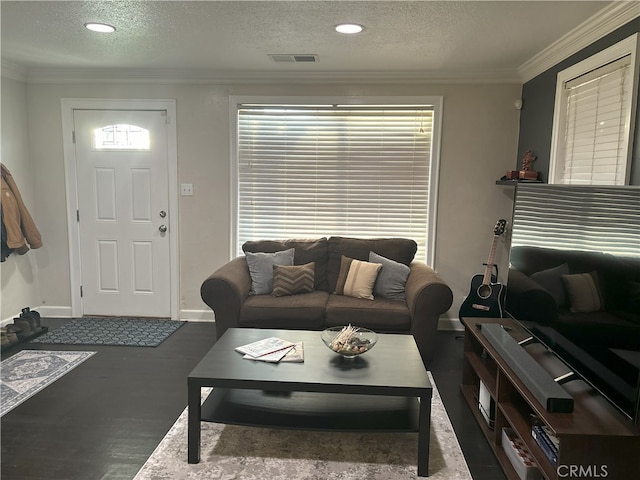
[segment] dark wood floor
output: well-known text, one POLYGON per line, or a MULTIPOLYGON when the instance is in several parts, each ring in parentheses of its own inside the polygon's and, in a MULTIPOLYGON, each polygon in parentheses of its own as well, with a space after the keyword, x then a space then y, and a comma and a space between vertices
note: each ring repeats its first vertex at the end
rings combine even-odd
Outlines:
MULTIPOLYGON (((185 407, 187 403, 186 377, 215 341, 215 325, 208 323, 187 323, 158 347, 69 346, 29 344, 28 349, 55 350, 86 350, 99 352, 82 364, 1 418, 1 479, 6 480, 65 480, 132 479, 185 407)), ((505 478, 458 389, 461 378, 462 340, 459 332, 439 332, 438 350, 430 367, 474 478, 478 480, 501 480, 505 478)), ((53 328, 63 323, 61 319, 44 319, 43 324, 53 328)), ((3 359, 25 347, 16 347, 3 353, 3 359)))

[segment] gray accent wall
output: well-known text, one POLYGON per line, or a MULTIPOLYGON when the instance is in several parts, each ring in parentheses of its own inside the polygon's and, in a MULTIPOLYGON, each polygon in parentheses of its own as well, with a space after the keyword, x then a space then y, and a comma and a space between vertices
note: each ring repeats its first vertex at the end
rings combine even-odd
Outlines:
MULTIPOLYGON (((527 150, 531 150, 538 158, 532 167, 539 172, 543 181, 547 183, 548 177, 552 134, 556 84, 556 77, 559 72, 579 62, 640 31, 640 17, 635 19, 554 66, 523 85, 522 95, 523 105, 521 112, 518 152, 515 169, 520 170, 522 156, 527 150)), ((632 155, 631 184, 640 186, 640 107, 636 113, 636 121, 632 155)))

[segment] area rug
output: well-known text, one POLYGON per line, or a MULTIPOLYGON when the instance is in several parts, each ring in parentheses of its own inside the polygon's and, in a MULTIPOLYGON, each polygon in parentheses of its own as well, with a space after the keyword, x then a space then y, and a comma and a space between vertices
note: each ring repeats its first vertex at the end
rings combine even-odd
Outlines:
POLYGON ((33 340, 32 343, 51 344, 86 345, 98 345, 154 347, 159 345, 186 322, 161 319, 129 318, 118 317, 114 318, 85 318, 74 319, 60 327, 52 330, 45 334, 33 340))
POLYGON ((0 416, 4 415, 44 388, 60 378, 96 353, 85 351, 56 351, 34 350, 23 350, 0 363, 0 416))
MULTIPOLYGON (((187 464, 187 421, 188 409, 186 408, 133 480, 185 480, 192 479, 215 480, 361 480, 400 480, 417 479, 417 433, 349 433, 285 430, 203 423, 201 435, 201 461, 197 464, 187 464)), ((471 475, 448 417, 432 378, 433 386, 429 472, 429 480, 471 480, 471 475)), ((211 390, 203 389, 203 400, 211 390)))

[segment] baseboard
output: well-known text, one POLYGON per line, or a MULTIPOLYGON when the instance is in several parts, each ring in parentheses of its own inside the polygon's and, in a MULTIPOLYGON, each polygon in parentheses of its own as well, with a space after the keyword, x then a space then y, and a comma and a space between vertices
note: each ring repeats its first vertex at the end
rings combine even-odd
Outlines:
POLYGON ((438 322, 438 330, 445 331, 464 331, 464 327, 460 320, 456 318, 441 317, 438 322))
MULTIPOLYGON (((195 322, 214 322, 214 316, 213 311, 205 309, 199 310, 190 310, 184 309, 179 311, 179 320, 195 322)), ((71 307, 57 306, 42 306, 38 307, 29 307, 33 310, 37 310, 43 318, 72 318, 71 307)), ((21 313, 16 311, 15 315, 0 321, 0 325, 3 326, 13 323, 13 318, 18 317, 21 313)))
POLYGON ((31 309, 37 310, 40 314, 41 317, 58 318, 72 318, 72 310, 70 306, 41 306, 31 309))
POLYGON ((0 327, 4 327, 12 323, 13 323, 13 317, 5 319, 2 319, 0 322, 0 327))
MULTIPOLYGON (((71 318, 71 307, 60 307, 42 306, 37 307, 28 307, 32 310, 35 310, 39 313, 41 317, 58 318, 71 318)), ((0 325, 3 327, 7 325, 12 324, 14 318, 19 317, 20 313, 18 310, 13 316, 1 320, 0 325)))
POLYGON ((215 320, 214 314, 212 310, 186 310, 184 309, 179 311, 179 320, 193 322, 214 322, 215 320))
MULTIPOLYGON (((193 322, 215 322, 215 317, 213 311, 205 309, 200 310, 192 309, 184 309, 179 311, 179 320, 193 322)), ((71 318, 71 307, 62 307, 42 306, 36 309, 40 313, 41 317, 56 318, 71 318)), ((464 327, 458 318, 449 318, 441 317, 438 322, 438 330, 449 331, 463 331, 464 327)), ((0 323, 2 327, 13 322, 13 317, 4 319, 0 323)), ((19 315, 18 311, 15 316, 19 315)))

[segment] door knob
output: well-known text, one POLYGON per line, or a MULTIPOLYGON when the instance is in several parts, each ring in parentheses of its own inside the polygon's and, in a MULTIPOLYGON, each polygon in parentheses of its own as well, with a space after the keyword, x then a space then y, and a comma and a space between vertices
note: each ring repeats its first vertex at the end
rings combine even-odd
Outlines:
POLYGON ((159 231, 162 233, 164 233, 168 230, 167 229, 166 225, 162 225, 159 227, 159 231))
POLYGON ((166 216, 166 212, 163 210, 162 209, 159 213, 159 215, 161 218, 165 218, 166 216))

